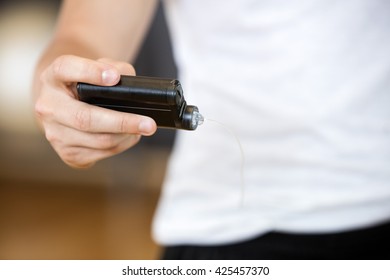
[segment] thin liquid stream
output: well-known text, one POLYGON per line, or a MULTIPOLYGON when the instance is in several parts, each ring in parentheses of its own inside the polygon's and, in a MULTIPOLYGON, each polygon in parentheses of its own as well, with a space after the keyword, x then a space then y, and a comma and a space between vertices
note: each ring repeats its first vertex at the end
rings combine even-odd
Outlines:
POLYGON ((244 175, 245 159, 245 154, 242 145, 238 136, 233 130, 226 125, 216 120, 207 118, 204 118, 204 122, 205 121, 211 122, 217 124, 222 127, 233 136, 237 143, 239 147, 241 156, 240 173, 240 195, 239 206, 242 207, 244 206, 245 196, 245 179, 244 175))

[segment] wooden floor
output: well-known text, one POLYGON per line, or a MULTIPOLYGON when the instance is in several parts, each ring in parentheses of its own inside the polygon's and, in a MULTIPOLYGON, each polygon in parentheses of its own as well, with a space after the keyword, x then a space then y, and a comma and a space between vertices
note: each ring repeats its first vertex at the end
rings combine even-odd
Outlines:
POLYGON ((159 257, 159 247, 151 241, 150 233, 151 221, 158 196, 157 191, 149 190, 145 191, 87 187, 86 186, 52 185, 39 186, 26 184, 0 184, 0 259, 154 259, 159 257))
POLYGON ((0 259, 159 259, 159 248, 151 239, 151 223, 165 171, 169 149, 141 143, 132 149, 114 157, 97 163, 93 168, 85 170, 74 170, 63 163, 41 134, 5 132, 0 129, 0 259))

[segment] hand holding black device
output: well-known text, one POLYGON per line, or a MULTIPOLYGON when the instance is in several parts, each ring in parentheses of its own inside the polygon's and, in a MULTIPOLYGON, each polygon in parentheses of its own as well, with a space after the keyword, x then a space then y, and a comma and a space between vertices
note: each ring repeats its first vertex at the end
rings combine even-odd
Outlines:
POLYGON ((80 100, 90 104, 113 110, 148 116, 154 119, 159 127, 190 130, 195 130, 197 126, 203 123, 203 117, 196 106, 188 105, 185 101, 182 88, 179 81, 174 79, 155 78, 138 76, 121 76, 119 83, 114 86, 100 86, 83 83, 77 83, 77 89, 78 95, 80 100))

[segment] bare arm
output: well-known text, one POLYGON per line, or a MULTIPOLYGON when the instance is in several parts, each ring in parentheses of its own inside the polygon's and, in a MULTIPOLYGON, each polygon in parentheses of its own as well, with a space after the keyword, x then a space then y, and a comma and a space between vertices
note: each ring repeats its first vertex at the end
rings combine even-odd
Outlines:
POLYGON ((114 1, 106 0, 65 0, 62 5, 58 19, 56 30, 51 43, 42 58, 39 64, 40 69, 44 68, 54 60, 57 56, 65 54, 71 54, 94 59, 106 57, 122 61, 132 61, 142 41, 144 35, 149 25, 156 6, 156 0, 118 0, 114 1))
POLYGON ((135 75, 133 67, 126 62, 133 59, 141 43, 155 9, 156 1, 152 0, 119 0, 115 1, 105 0, 65 0, 62 6, 55 33, 51 42, 38 64, 36 69, 33 89, 35 109, 38 121, 42 127, 48 140, 59 155, 68 165, 75 167, 87 167, 99 160, 121 152, 136 144, 141 135, 152 135, 156 129, 155 123, 151 118, 107 110, 82 103, 76 99, 74 89, 75 83, 79 81, 101 85, 113 85, 118 82, 120 74, 135 75))

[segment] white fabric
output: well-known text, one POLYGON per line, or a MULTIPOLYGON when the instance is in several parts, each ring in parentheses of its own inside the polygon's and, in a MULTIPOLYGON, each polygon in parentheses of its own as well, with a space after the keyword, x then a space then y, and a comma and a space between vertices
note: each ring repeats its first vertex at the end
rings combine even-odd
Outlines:
POLYGON ((197 105, 204 116, 224 123, 240 137, 245 154, 245 204, 240 208, 240 149, 231 133, 219 125, 207 121, 194 132, 180 131, 171 159, 153 229, 154 237, 160 244, 219 244, 244 240, 272 230, 296 232, 330 232, 368 226, 390 218, 390 2, 385 0, 292 0, 288 1, 234 0, 166 0, 167 17, 171 30, 175 54, 186 99, 189 104, 197 105))

